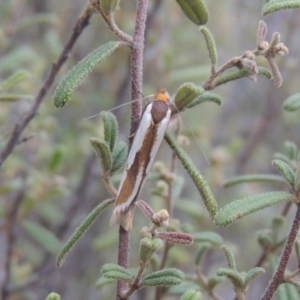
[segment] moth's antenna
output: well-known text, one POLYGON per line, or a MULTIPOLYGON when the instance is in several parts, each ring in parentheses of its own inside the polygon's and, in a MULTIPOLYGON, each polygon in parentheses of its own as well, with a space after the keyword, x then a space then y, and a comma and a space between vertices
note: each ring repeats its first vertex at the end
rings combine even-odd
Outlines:
MULTIPOLYGON (((137 99, 130 101, 126 103, 121 104, 109 110, 106 111, 112 111, 119 108, 135 102, 140 100, 140 99, 137 99)), ((101 112, 96 114, 83 119, 81 120, 83 121, 93 118, 100 115, 101 112)), ((149 98, 154 96, 155 94, 147 96, 146 96, 142 98, 143 99, 149 98)))
POLYGON ((189 129, 198 147, 204 156, 205 159, 210 166, 210 163, 207 157, 201 147, 197 140, 195 135, 191 127, 190 126, 185 120, 180 113, 180 112, 173 101, 170 98, 170 101, 177 112, 181 117, 184 123, 189 129))

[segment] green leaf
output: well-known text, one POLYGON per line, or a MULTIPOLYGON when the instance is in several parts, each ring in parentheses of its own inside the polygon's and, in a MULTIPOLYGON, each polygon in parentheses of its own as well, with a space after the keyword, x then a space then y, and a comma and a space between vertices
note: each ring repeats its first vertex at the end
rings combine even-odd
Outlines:
POLYGON ((113 152, 115 145, 116 139, 118 135, 118 123, 116 118, 115 115, 110 112, 106 111, 100 113, 100 114, 102 117, 104 125, 104 137, 106 142, 109 146, 110 152, 113 152))
POLYGON ((204 36, 209 54, 210 60, 211 58, 212 65, 215 65, 217 62, 217 52, 215 43, 214 38, 212 34, 207 27, 203 26, 202 25, 199 29, 200 31, 204 36))
POLYGON ((23 226, 24 230, 36 241, 49 253, 53 255, 56 255, 59 251, 61 247, 61 244, 57 237, 50 231, 44 227, 35 222, 34 222, 28 220, 24 221, 23 226))
POLYGON ((235 259, 233 253, 227 246, 223 245, 222 248, 222 249, 224 252, 226 256, 229 268, 234 270, 238 269, 236 267, 236 265, 235 259))
MULTIPOLYGON (((228 83, 229 82, 238 79, 246 77, 247 77, 252 74, 251 73, 250 71, 245 69, 241 69, 222 76, 222 77, 216 79, 215 84, 217 86, 228 83)), ((269 79, 273 78, 271 72, 267 69, 262 67, 258 67, 258 74, 264 75, 265 76, 269 79)))
POLYGON ((293 170, 290 166, 290 165, 283 161, 279 159, 277 159, 272 161, 273 166, 277 168, 277 169, 286 180, 291 186, 292 187, 294 187, 295 179, 295 174, 293 170))
POLYGON ((30 73, 24 70, 19 70, 16 72, 4 81, 1 85, 1 89, 2 91, 6 91, 9 90, 15 86, 19 83, 31 77, 30 73))
POLYGON ((268 229, 268 231, 264 230, 261 230, 257 232, 257 240, 260 246, 264 249, 271 249, 269 248, 274 247, 274 240, 272 236, 271 237, 271 233, 268 229))
POLYGON ((208 278, 207 282, 207 286, 208 286, 210 290, 213 290, 216 286, 222 282, 222 278, 215 276, 211 276, 213 277, 208 278))
POLYGON ((259 275, 263 273, 265 273, 265 269, 264 269, 260 267, 256 267, 252 269, 247 273, 247 274, 244 279, 245 283, 245 286, 248 286, 252 280, 253 280, 259 275))
POLYGON ((284 145, 286 152, 287 155, 290 160, 296 160, 297 158, 298 149, 297 145, 293 142, 289 141, 286 141, 284 144, 284 145))
POLYGON ((143 286, 167 286, 180 284, 185 277, 183 273, 179 270, 174 268, 168 268, 170 269, 166 269, 154 272, 147 275, 142 279, 141 284, 143 286))
POLYGON ((181 300, 200 300, 201 298, 201 292, 199 291, 191 290, 187 290, 182 296, 180 299, 181 300))
POLYGON ((145 263, 149 261, 156 250, 157 250, 162 246, 162 242, 159 238, 152 239, 144 237, 140 242, 140 246, 139 255, 141 261, 145 263))
POLYGON ((45 300, 60 300, 61 298, 59 294, 53 292, 51 293, 47 296, 45 300))
POLYGON ((287 98, 283 103, 283 108, 288 111, 296 111, 300 106, 300 93, 297 93, 287 98))
POLYGON ((103 265, 101 272, 102 272, 104 277, 107 278, 118 280, 126 281, 128 282, 132 281, 132 276, 129 272, 128 270, 127 270, 123 267, 116 264, 110 263, 103 265))
POLYGON ((105 15, 109 15, 117 9, 119 2, 119 0, 101 0, 100 2, 102 10, 104 11, 105 15))
POLYGON ((212 246, 208 244, 204 244, 200 246, 198 251, 196 255, 195 262, 196 265, 199 265, 201 263, 202 259, 205 254, 211 247, 212 246))
POLYGON ((71 251, 74 246, 93 223, 98 217, 106 208, 108 205, 114 202, 114 199, 109 199, 102 202, 91 211, 91 212, 86 218, 79 226, 68 240, 59 253, 57 257, 56 264, 57 267, 60 267, 62 265, 63 261, 67 254, 71 251))
POLYGON ((100 289, 105 286, 111 284, 115 282, 115 280, 110 278, 106 278, 103 276, 102 276, 96 281, 95 285, 96 289, 100 289))
POLYGON ((79 86, 82 81, 99 63, 112 54, 114 50, 115 50, 123 44, 115 41, 113 42, 109 42, 101 46, 80 61, 77 65, 72 68, 69 72, 62 80, 58 86, 54 94, 54 105, 57 107, 63 107, 71 98, 71 96, 75 89, 79 86))
POLYGON ((189 19, 194 23, 198 25, 202 25, 208 22, 208 11, 206 7, 203 2, 204 1, 198 0, 176 0, 182 10, 189 19))
POLYGON ((217 246, 221 245, 223 241, 222 237, 218 234, 214 232, 206 231, 208 232, 205 232, 195 233, 193 236, 195 242, 205 243, 209 243, 215 246, 217 246))
POLYGON ((244 183, 258 182, 269 183, 286 183, 286 180, 283 179, 282 176, 266 174, 252 174, 250 175, 244 175, 233 177, 224 182, 223 186, 226 188, 239 184, 244 183))
POLYGON ((193 83, 188 82, 183 84, 182 84, 177 91, 175 96, 175 100, 176 110, 181 111, 191 103, 192 103, 195 98, 204 93, 205 90, 201 87, 198 86, 193 83))
POLYGON ((235 287, 239 288, 243 288, 244 284, 244 280, 242 276, 238 271, 231 269, 223 268, 219 268, 217 271, 217 275, 220 276, 226 276, 232 283, 235 287))
POLYGON ((290 160, 289 157, 281 153, 277 153, 279 152, 275 153, 274 153, 273 157, 275 158, 273 159, 279 159, 287 163, 288 164, 290 164, 290 160))
POLYGON ((212 218, 214 217, 217 211, 217 203, 209 186, 206 181, 198 171, 193 163, 189 157, 173 136, 167 132, 165 135, 165 139, 169 145, 175 153, 192 179, 198 190, 202 198, 209 213, 212 218))
POLYGON ((209 92, 205 92, 199 96, 191 103, 187 106, 187 108, 191 108, 198 105, 198 104, 206 102, 212 102, 217 104, 218 105, 222 105, 223 103, 220 97, 217 95, 213 93, 209 92))
POLYGON ((234 201, 225 206, 218 211, 214 219, 215 224, 218 226, 227 226, 235 222, 241 218, 251 213, 265 208, 273 205, 288 201, 292 201, 295 199, 293 195, 288 193, 282 192, 271 192, 255 195, 250 196, 240 199, 234 201))
POLYGON ((96 138, 90 138, 90 141, 95 151, 100 163, 101 167, 102 168, 104 173, 108 172, 111 169, 112 165, 112 159, 110 150, 108 145, 104 140, 96 138))
POLYGON ((266 4, 263 8, 262 10, 263 16, 265 16, 271 13, 272 13, 285 9, 289 9, 300 8, 300 1, 298 0, 290 0, 286 1, 271 1, 266 4))
POLYGON ((121 168, 125 163, 127 159, 128 153, 128 147, 126 143, 124 142, 119 142, 115 147, 113 152, 112 155, 112 166, 110 170, 111 175, 112 174, 121 168))

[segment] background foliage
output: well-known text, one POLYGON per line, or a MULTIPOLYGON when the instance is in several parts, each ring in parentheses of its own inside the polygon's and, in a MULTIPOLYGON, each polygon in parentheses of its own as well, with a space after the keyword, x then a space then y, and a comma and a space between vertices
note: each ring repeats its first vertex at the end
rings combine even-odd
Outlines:
MULTIPOLYGON (((103 126, 101 118, 84 119, 103 110, 107 110, 130 100, 129 53, 121 49, 113 53, 113 58, 102 62, 75 92, 68 107, 58 110, 53 106, 53 88, 22 136, 23 140, 2 167, 0 189, 1 234, 0 239, 0 269, 6 270, 9 261, 10 279, 5 281, 5 271, 0 277, 1 285, 13 292, 8 299, 43 299, 52 291, 59 293, 63 299, 111 299, 115 286, 107 286, 99 291, 95 287, 102 265, 108 262, 116 262, 117 227, 109 227, 110 210, 101 216, 73 250, 61 269, 55 268, 55 257, 63 243, 91 210, 108 195, 101 180, 101 172, 89 140, 90 136, 103 137, 103 126), (21 204, 16 216, 10 220, 11 210, 19 200, 21 204), (6 257, 8 244, 14 248, 10 257, 6 257), (6 233, 11 229, 10 241, 6 233)), ((221 107, 207 103, 181 114, 195 134, 202 150, 197 145, 184 122, 181 132, 190 138, 190 145, 185 148, 198 168, 210 184, 221 207, 235 199, 256 193, 273 191, 275 185, 245 184, 225 189, 221 184, 231 176, 252 173, 279 174, 271 163, 274 152, 284 152, 284 141, 289 140, 299 145, 299 111, 287 112, 282 109, 282 101, 299 90, 299 10, 285 10, 265 17, 269 34, 279 30, 283 43, 289 47, 289 55, 277 61, 283 77, 283 84, 278 90, 272 82, 260 75, 256 83, 246 77, 215 89, 225 104, 221 107), (208 157, 209 165, 202 152, 208 157)), ((80 1, 36 1, 26 2, 16 0, 0 2, 0 83, 19 70, 24 79, 6 91, 0 91, 1 144, 4 145, 11 134, 15 123, 26 111, 61 50, 85 4, 80 1)), ((199 85, 210 73, 210 64, 204 39, 197 27, 186 18, 175 1, 154 1, 149 1, 149 13, 152 17, 147 26, 144 68, 144 94, 149 96, 164 86, 173 95, 183 81, 192 81, 199 85)), ((196 231, 216 231, 222 236, 224 243, 233 250, 239 270, 249 270, 256 264, 262 249, 257 242, 257 231, 270 227, 271 219, 280 214, 284 206, 280 205, 250 215, 231 227, 217 228, 212 222, 195 188, 179 163, 177 167, 178 181, 174 217, 196 231)), ((261 17, 262 1, 236 1, 206 1, 210 12, 209 27, 215 38, 220 63, 255 47, 257 26, 261 17)), ((99 17, 94 15, 58 76, 55 86, 71 67, 93 50, 106 42, 116 39, 99 17)), ((175 246, 169 252, 168 265, 190 273, 194 272, 194 260, 200 244, 196 243, 191 247, 175 246)), ((133 33, 136 7, 135 1, 121 2, 122 13, 116 12, 115 17, 119 26, 129 33, 133 33)), ((222 250, 208 252, 201 266, 202 272, 214 276, 216 269, 227 264, 222 250)), ((152 173, 141 195, 157 210, 164 207, 164 201, 153 192, 159 184, 152 173)), ((119 139, 128 142, 130 106, 125 106, 114 111, 119 123, 119 139)), ((258 299, 268 282, 270 270, 251 286, 248 299, 258 299)), ((131 238, 131 266, 138 267, 137 252, 139 239, 131 238)), ((138 236, 141 227, 147 225, 141 213, 137 211, 132 237, 138 236)), ((231 285, 223 282, 216 290, 228 300, 234 296, 231 285)), ((163 143, 158 159, 169 165, 170 149, 163 143)), ((153 290, 143 289, 137 293, 136 299, 151 299, 153 290)), ((287 216, 283 232, 292 226, 287 216)), ((277 188, 283 190, 288 186, 279 183, 277 188)), ((294 257, 290 262, 291 266, 297 264, 294 257)), ((262 60, 258 64, 264 65, 266 61, 262 60)), ((179 296, 169 296, 175 300, 179 296)))

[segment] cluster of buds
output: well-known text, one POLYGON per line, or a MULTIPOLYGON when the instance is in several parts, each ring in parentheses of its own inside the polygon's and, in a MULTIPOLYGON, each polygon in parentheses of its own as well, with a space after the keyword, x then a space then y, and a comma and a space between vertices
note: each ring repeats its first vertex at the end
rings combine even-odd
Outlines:
POLYGON ((267 60, 270 67, 271 71, 276 87, 279 87, 282 83, 282 77, 280 73, 279 69, 274 59, 277 56, 282 56, 287 55, 289 51, 287 47, 280 41, 280 34, 277 32, 274 33, 270 42, 266 41, 267 27, 266 23, 264 21, 260 21, 259 23, 257 37, 257 48, 252 51, 246 51, 243 56, 239 58, 237 65, 240 69, 245 69, 250 72, 249 78, 255 81, 258 73, 258 68, 254 58, 257 56, 264 56, 267 60))
POLYGON ((160 230, 168 228, 169 222, 169 214, 167 210, 163 209, 155 213, 149 205, 145 202, 141 200, 137 200, 136 204, 142 211, 152 222, 152 227, 143 227, 141 232, 144 237, 150 238, 155 237, 153 238, 158 238, 166 242, 174 244, 178 244, 187 245, 192 244, 193 240, 192 236, 188 234, 180 232, 168 231, 163 232, 160 230))

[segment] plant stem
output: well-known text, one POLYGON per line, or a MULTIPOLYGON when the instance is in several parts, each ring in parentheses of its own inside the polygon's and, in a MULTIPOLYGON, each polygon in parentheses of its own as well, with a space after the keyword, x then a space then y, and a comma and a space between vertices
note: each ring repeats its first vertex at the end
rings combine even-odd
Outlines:
POLYGON ((300 204, 297 205, 297 210, 292 227, 282 254, 276 271, 261 299, 262 300, 271 300, 274 295, 276 291, 280 284, 284 282, 284 273, 294 245, 300 225, 300 204))
MULTIPOLYGON (((142 93, 143 71, 143 59, 144 41, 145 27, 147 15, 147 0, 139 0, 138 3, 135 28, 133 39, 133 42, 131 50, 131 99, 133 100, 140 99, 140 101, 133 101, 131 108, 131 121, 130 136, 134 133, 139 123, 142 111, 142 101, 141 97, 142 93)), ((129 254, 129 232, 124 229, 120 225, 119 232, 118 264, 124 268, 128 268, 129 254)), ((118 280, 117 288, 116 299, 128 299, 126 298, 122 298, 121 294, 122 295, 126 288, 126 283, 118 280)))
POLYGON ((40 106, 46 95, 53 83, 57 75, 61 68, 68 58, 70 52, 84 29, 89 23, 92 13, 91 7, 87 5, 83 12, 77 20, 73 32, 56 62, 52 66, 50 73, 37 94, 31 106, 22 119, 16 124, 12 133, 6 144, 0 154, 0 167, 11 153, 19 142, 21 134, 25 129, 29 123, 35 116, 40 106))

